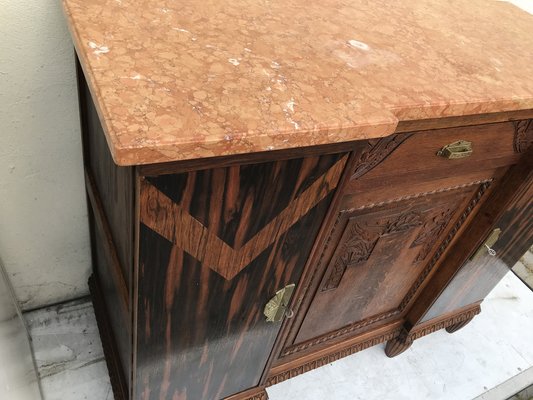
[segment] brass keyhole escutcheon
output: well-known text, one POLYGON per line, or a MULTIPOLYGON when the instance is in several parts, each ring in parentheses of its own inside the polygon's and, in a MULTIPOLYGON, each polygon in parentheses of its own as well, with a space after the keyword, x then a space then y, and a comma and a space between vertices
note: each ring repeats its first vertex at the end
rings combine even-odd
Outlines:
POLYGON ((268 302, 265 306, 263 312, 266 317, 266 322, 277 322, 281 321, 285 317, 290 318, 294 315, 293 311, 288 309, 288 305, 289 303, 295 288, 295 284, 290 284, 277 291, 275 295, 268 302))
POLYGON ((489 235, 486 239, 470 259, 473 260, 485 254, 487 254, 492 257, 496 256, 496 251, 492 248, 498 240, 501 234, 501 228, 495 228, 489 235))
POLYGON ((454 142, 445 146, 437 152, 437 155, 449 159, 457 159, 469 157, 473 153, 472 144, 471 142, 464 140, 461 140, 454 142))

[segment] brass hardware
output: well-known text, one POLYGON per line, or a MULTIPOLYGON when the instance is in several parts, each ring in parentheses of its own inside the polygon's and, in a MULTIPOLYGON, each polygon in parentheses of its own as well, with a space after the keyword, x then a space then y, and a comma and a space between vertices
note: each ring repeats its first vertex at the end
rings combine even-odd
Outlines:
POLYGON ((437 152, 437 155, 449 159, 457 159, 464 158, 469 156, 473 153, 472 144, 470 141, 461 140, 447 145, 437 152))
POLYGON ((293 292, 295 288, 295 284, 290 284, 277 291, 275 295, 265 306, 264 310, 264 314, 267 322, 278 322, 282 320, 284 316, 291 318, 294 314, 293 310, 288 310, 287 307, 292 296, 293 292))
POLYGON ((501 229, 499 228, 495 228, 487 238, 485 241, 478 249, 471 259, 472 260, 482 255, 486 252, 491 256, 496 256, 496 251, 492 248, 499 238, 499 237, 501 233, 501 229))

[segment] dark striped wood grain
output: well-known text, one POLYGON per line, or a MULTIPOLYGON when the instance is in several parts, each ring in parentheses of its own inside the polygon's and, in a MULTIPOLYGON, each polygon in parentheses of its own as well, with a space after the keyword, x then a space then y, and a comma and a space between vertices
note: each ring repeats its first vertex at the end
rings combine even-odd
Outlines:
MULTIPOLYGON (((514 192, 514 199, 506 206, 506 210, 498 220, 493 222, 493 228, 499 227, 502 231, 499 239, 492 247, 496 252, 496 256, 490 256, 487 252, 483 252, 481 256, 468 260, 456 274, 426 314, 421 321, 428 321, 440 315, 482 300, 514 265, 533 243, 533 169, 529 169, 528 175, 522 176, 523 180, 520 184, 520 188, 514 192)), ((501 190, 505 190, 503 186, 501 190)))
POLYGON ((131 387, 132 357, 132 334, 131 313, 133 278, 133 252, 134 202, 133 167, 119 167, 113 162, 98 115, 79 63, 77 63, 78 92, 80 105, 80 116, 88 207, 92 260, 95 275, 100 283, 99 293, 104 297, 97 302, 106 306, 107 312, 105 318, 108 322, 107 329, 102 330, 102 335, 113 337, 113 354, 119 357, 112 363, 116 368, 116 376, 120 376, 121 393, 128 393, 131 387))
POLYGON ((277 290, 290 283, 297 283, 346 161, 346 155, 329 155, 295 160, 225 168, 151 178, 142 181, 140 195, 140 253, 139 266, 136 399, 151 400, 179 399, 196 400, 220 399, 258 385, 280 327, 280 323, 266 323, 263 314, 264 306, 277 290))

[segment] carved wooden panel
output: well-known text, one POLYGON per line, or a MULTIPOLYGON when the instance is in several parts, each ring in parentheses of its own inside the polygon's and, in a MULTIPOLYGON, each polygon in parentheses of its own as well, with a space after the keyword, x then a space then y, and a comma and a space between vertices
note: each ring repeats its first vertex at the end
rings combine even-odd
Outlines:
POLYGON ((514 122, 515 131, 514 146, 515 151, 519 153, 525 152, 533 142, 533 120, 522 120, 514 122))
POLYGON ((145 400, 176 399, 220 399, 257 385, 280 327, 280 323, 266 323, 262 308, 279 288, 298 281, 345 164, 347 156, 338 154, 317 157, 158 176, 141 181, 140 196, 140 237, 139 264, 136 398, 145 400), (151 360, 158 360, 156 369, 151 360))
POLYGON ((396 134, 386 137, 378 139, 373 139, 362 142, 365 145, 355 149, 356 155, 355 166, 350 180, 354 180, 359 178, 374 168, 390 155, 393 151, 412 135, 412 133, 407 133, 403 134, 396 134))
POLYGON ((487 182, 477 183, 410 197, 387 203, 341 211, 319 262, 327 263, 326 271, 293 344, 282 351, 282 356, 290 354, 353 332, 361 331, 383 321, 398 318, 403 308, 407 304, 455 234, 488 186, 487 182))

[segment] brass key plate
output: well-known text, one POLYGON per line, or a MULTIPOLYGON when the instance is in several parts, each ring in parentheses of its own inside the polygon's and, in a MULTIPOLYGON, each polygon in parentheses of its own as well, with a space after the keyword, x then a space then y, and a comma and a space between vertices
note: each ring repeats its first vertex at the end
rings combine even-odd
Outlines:
POLYGON ((285 315, 289 303, 295 288, 295 284, 290 284, 277 291, 273 298, 266 304, 264 309, 264 313, 267 322, 278 322, 282 320, 285 315))
POLYGON ((472 144, 471 142, 464 140, 460 140, 447 145, 437 152, 437 155, 449 159, 458 159, 468 157, 473 153, 472 144))
POLYGON ((499 238, 501 234, 501 229, 499 228, 495 228, 490 234, 487 238, 474 254, 471 258, 471 260, 473 260, 482 255, 487 253, 488 250, 491 250, 492 246, 496 243, 499 238))

